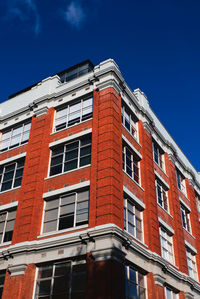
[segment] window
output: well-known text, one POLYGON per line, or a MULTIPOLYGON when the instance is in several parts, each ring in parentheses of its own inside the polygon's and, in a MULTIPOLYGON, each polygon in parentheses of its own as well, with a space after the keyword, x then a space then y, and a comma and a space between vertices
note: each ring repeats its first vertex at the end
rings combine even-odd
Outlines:
POLYGON ((184 176, 177 170, 176 172, 177 178, 178 189, 184 193, 186 196, 186 191, 185 180, 184 176))
POLYGON ((125 287, 126 295, 126 299, 146 299, 145 276, 142 274, 137 270, 130 266, 125 266, 125 278, 126 282, 125 287))
POLYGON ((88 99, 82 100, 66 106, 63 108, 59 109, 56 111, 55 124, 55 129, 53 130, 58 131, 64 129, 77 123, 79 123, 92 117, 93 106, 92 105, 93 100, 94 99, 90 98, 88 99))
POLYGON ((139 168, 139 159, 135 153, 130 149, 129 148, 128 146, 124 145, 123 148, 122 156, 123 162, 123 170, 132 178, 139 184, 140 183, 139 168))
POLYGON ((186 252, 187 260, 188 268, 189 276, 194 279, 197 280, 198 280, 198 278, 196 266, 196 261, 195 254, 190 250, 188 249, 190 248, 186 248, 186 252))
POLYGON ((22 177, 23 175, 23 171, 24 167, 25 159, 21 159, 19 160, 3 166, 0 166, 0 191, 2 192, 11 189, 21 186, 22 177))
POLYGON ((7 271, 0 271, 0 299, 2 298, 3 291, 4 283, 6 272, 7 271))
POLYGON ((197 207, 198 212, 200 213, 200 197, 196 192, 195 195, 197 207))
POLYGON ((52 152, 50 168, 50 176, 65 172, 85 166, 90 164, 91 154, 91 137, 92 136, 88 135, 80 139, 81 140, 76 140, 71 142, 64 145, 61 145, 52 149, 52 152))
POLYGON ((30 130, 31 126, 31 122, 27 122, 27 123, 22 124, 11 129, 3 131, 2 134, 0 144, 0 149, 1 151, 5 151, 9 149, 11 149, 15 147, 23 144, 27 142, 29 138, 30 130))
POLYGON ((174 292, 171 288, 167 287, 165 287, 166 299, 178 299, 178 294, 174 292))
POLYGON ((38 267, 38 275, 36 285, 35 299, 65 299, 63 298, 70 299, 85 299, 86 281, 86 263, 80 263, 70 262, 61 262, 46 264, 38 267))
POLYGON ((153 142, 153 153, 154 163, 155 161, 157 165, 164 170, 164 151, 156 144, 158 143, 153 142))
POLYGON ((190 223, 189 213, 185 206, 181 205, 181 212, 182 224, 185 229, 189 232, 191 232, 191 228, 190 223))
POLYGON ((133 115, 128 108, 125 108, 125 106, 122 106, 122 123, 125 127, 131 134, 135 139, 138 139, 138 126, 136 118, 133 115))
POLYGON ((167 191, 160 182, 159 180, 156 180, 156 187, 157 197, 157 201, 160 206, 167 211, 168 211, 168 204, 167 195, 167 191))
POLYGON ((143 237, 142 224, 142 212, 140 212, 131 200, 125 198, 124 201, 124 229, 130 233, 132 235, 138 239, 142 241, 143 237))
POLYGON ((11 209, 7 211, 6 210, 1 212, 0 213, 0 243, 9 242, 13 239, 12 238, 14 226, 16 215, 16 207, 15 209, 11 209))
POLYGON ((172 237, 169 233, 168 231, 161 227, 160 228, 160 233, 161 249, 162 257, 168 261, 173 264, 174 262, 173 250, 172 237))
POLYGON ((65 194, 57 198, 50 200, 46 201, 45 208, 44 222, 43 233, 54 231, 58 231, 69 228, 77 227, 88 223, 89 198, 89 190, 81 191, 70 193, 65 194))

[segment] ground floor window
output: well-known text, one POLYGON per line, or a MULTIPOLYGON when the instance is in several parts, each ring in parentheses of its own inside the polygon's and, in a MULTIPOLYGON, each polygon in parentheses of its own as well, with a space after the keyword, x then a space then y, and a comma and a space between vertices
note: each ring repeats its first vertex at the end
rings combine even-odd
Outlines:
POLYGON ((80 263, 68 261, 59 262, 44 264, 38 267, 38 274, 37 278, 36 287, 35 299, 85 299, 86 279, 86 263, 80 263))
POLYGON ((126 283, 125 287, 126 291, 126 299, 146 299, 146 285, 145 276, 139 271, 135 268, 131 266, 126 266, 125 269, 125 275, 126 283))

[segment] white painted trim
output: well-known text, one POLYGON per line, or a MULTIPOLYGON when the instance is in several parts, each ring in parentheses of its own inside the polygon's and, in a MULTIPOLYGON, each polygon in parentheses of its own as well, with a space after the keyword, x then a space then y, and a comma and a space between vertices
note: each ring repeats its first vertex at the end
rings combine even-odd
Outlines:
POLYGON ((191 212, 191 210, 189 206, 179 197, 179 200, 182 205, 190 212, 191 212))
POLYGON ((143 210, 145 209, 145 205, 140 199, 135 196, 135 194, 134 194, 125 186, 123 186, 123 190, 133 201, 139 205, 142 209, 143 210))
POLYGON ((169 186, 167 182, 161 177, 163 176, 160 176, 158 172, 155 170, 154 171, 154 172, 156 176, 167 189, 169 190, 169 186))
POLYGON ((18 205, 18 201, 14 201, 16 202, 12 202, 8 204, 2 205, 0 207, 0 211, 11 209, 11 208, 19 206, 18 205))
POLYGON ((168 225, 165 221, 162 220, 160 216, 159 215, 158 220, 161 225, 162 226, 172 235, 174 235, 174 231, 172 227, 168 225))
POLYGON ((197 250, 188 242, 185 240, 184 240, 186 247, 188 247, 191 251, 192 253, 196 255, 197 254, 197 250))
POLYGON ((6 159, 0 161, 0 166, 6 164, 7 164, 14 161, 18 160, 26 156, 26 152, 19 154, 15 156, 10 157, 6 159))
POLYGON ((135 150, 135 148, 126 137, 122 134, 122 138, 125 142, 136 154, 141 160, 142 158, 142 156, 136 148, 135 150))
POLYGON ((83 182, 69 186, 59 189, 47 192, 43 194, 43 197, 44 199, 47 198, 62 194, 68 192, 86 187, 90 185, 90 181, 88 181, 90 180, 83 182))
POLYGON ((123 171, 135 184, 143 191, 145 191, 143 187, 138 183, 127 173, 126 172, 124 169, 123 171))
POLYGON ((46 233, 41 233, 38 237, 37 235, 37 239, 44 238, 48 236, 52 236, 62 234, 67 232, 71 232, 81 230, 87 228, 88 228, 88 224, 83 225, 74 227, 73 227, 66 229, 55 231, 50 232, 46 233))
POLYGON ((83 136, 88 134, 92 133, 92 129, 91 128, 80 132, 66 137, 56 141, 50 143, 49 146, 50 148, 63 143, 70 141, 83 136))

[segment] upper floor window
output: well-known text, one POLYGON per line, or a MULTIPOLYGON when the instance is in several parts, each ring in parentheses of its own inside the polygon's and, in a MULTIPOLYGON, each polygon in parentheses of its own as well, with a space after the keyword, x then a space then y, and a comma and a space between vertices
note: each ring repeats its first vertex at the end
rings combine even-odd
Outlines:
POLYGON ((16 208, 12 208, 14 209, 5 210, 1 212, 0 213, 0 243, 10 242, 12 239, 13 232, 16 215, 16 208))
POLYGON ((189 276, 194 279, 197 280, 198 280, 198 277, 196 265, 196 259, 195 255, 190 249, 186 247, 186 252, 187 260, 188 268, 189 276))
POLYGON ((190 223, 189 212, 186 208, 185 206, 181 205, 181 212, 182 224, 185 229, 189 232, 191 233, 191 227, 190 223))
POLYGON ((157 197, 157 201, 160 206, 167 211, 168 211, 168 207, 167 192, 166 188, 164 187, 162 183, 158 180, 156 180, 156 187, 157 197))
POLYGON ((0 272, 0 299, 2 298, 4 284, 6 272, 7 271, 3 270, 1 271, 0 272))
POLYGON ((90 118, 92 118, 93 106, 93 100, 94 99, 90 98, 88 99, 80 100, 72 104, 70 104, 62 108, 61 108, 56 111, 54 131, 58 131, 66 128, 73 125, 81 122, 90 118))
POLYGON ((2 134, 0 144, 0 149, 1 151, 5 151, 21 145, 27 142, 29 138, 30 130, 31 126, 31 122, 27 122, 17 126, 11 129, 3 131, 2 134))
POLYGON ((129 148, 128 146, 124 145, 123 146, 122 158, 123 160, 123 170, 132 178, 139 184, 140 182, 139 160, 140 160, 136 153, 129 148))
POLYGON ((129 199, 125 198, 124 201, 124 229, 127 231, 136 238, 142 241, 143 237, 142 222, 142 212, 140 212, 133 202, 129 199))
POLYGON ((69 228, 77 227, 88 223, 89 198, 89 190, 80 191, 64 194, 61 196, 51 200, 46 201, 45 207, 44 222, 43 231, 44 233, 54 231, 58 231, 69 228))
POLYGON ((165 169, 164 164, 164 151, 160 148, 156 142, 153 142, 153 155, 154 161, 158 166, 164 170, 165 169))
POLYGON ((198 212, 200 213, 200 197, 196 192, 195 195, 197 207, 198 212))
POLYGON ((63 262, 58 262, 46 264, 38 267, 38 272, 36 284, 35 299, 48 299, 46 298, 57 299, 67 298, 71 299, 80 298, 85 298, 86 284, 86 263, 78 263, 67 261, 61 261, 63 262))
POLYGON ((169 287, 168 286, 166 287, 165 288, 166 299, 178 299, 179 298, 177 293, 169 287))
POLYGON ((85 166, 90 164, 91 156, 91 135, 87 135, 78 140, 73 141, 63 145, 63 144, 52 149, 51 161, 50 168, 50 176, 56 175, 57 174, 62 173, 85 166))
POLYGON ((122 106, 122 123, 135 139, 138 139, 138 125, 136 117, 132 114, 128 108, 124 106, 122 106))
POLYGON ((3 166, 0 166, 0 192, 8 190, 21 186, 22 176, 23 176, 23 172, 25 160, 24 158, 14 162, 10 163, 3 166))
POLYGON ((161 227, 160 228, 160 233, 161 249, 162 257, 168 261, 173 264, 174 263, 173 246, 172 241, 172 237, 167 230, 161 227))
POLYGON ((142 273, 130 266, 125 266, 125 280, 126 284, 125 285, 126 295, 126 299, 130 299, 134 298, 141 299, 145 299, 147 298, 146 289, 145 277, 142 273))
POLYGON ((179 170, 176 170, 177 179, 178 189, 184 193, 186 196, 186 194, 185 178, 184 177, 179 170))

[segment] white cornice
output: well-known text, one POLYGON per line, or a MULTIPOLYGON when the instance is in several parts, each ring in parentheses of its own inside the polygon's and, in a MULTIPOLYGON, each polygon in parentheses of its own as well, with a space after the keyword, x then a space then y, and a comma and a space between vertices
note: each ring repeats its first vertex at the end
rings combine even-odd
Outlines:
POLYGON ((92 133, 92 129, 88 129, 80 132, 66 137, 55 141, 50 143, 49 146, 50 148, 66 142, 68 142, 77 138, 79 138, 85 135, 92 133))

